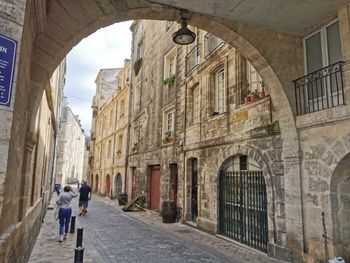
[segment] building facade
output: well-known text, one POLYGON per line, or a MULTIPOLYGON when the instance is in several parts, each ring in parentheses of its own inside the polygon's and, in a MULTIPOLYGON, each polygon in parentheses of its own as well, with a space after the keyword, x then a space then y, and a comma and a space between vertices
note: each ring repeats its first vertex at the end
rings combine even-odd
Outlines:
POLYGON ((117 69, 100 70, 96 83, 96 95, 95 95, 92 108, 94 109, 92 125, 91 143, 90 146, 92 150, 90 156, 91 171, 89 180, 95 192, 114 198, 120 193, 125 191, 125 184, 127 173, 126 169, 127 157, 128 123, 129 88, 130 80, 130 60, 125 60, 123 69, 117 69), (97 99, 101 93, 105 94, 104 90, 115 91, 106 95, 103 103, 97 99), (108 79, 104 78, 107 74, 108 79))
POLYGON ((299 145, 286 147, 287 136, 294 136, 283 124, 285 115, 277 110, 269 94, 272 88, 265 84, 268 80, 261 77, 250 61, 231 46, 212 34, 196 28, 191 29, 197 33, 196 43, 183 47, 173 45, 170 35, 178 28, 173 22, 135 21, 131 28, 133 35, 130 116, 130 130, 128 194, 133 198, 142 193, 147 197, 146 207, 160 211, 162 201, 175 200, 180 209, 182 220, 201 229, 227 237, 274 256, 290 260, 295 257, 299 248, 288 248, 289 215, 294 213, 296 222, 302 223, 298 237, 305 246, 304 261, 322 260, 328 255, 341 255, 346 258, 349 253, 347 242, 347 217, 346 199, 347 193, 346 172, 348 149, 349 126, 344 94, 349 87, 347 64, 342 62, 345 45, 341 37, 345 18, 340 15, 303 38, 304 60, 300 60, 300 66, 305 66, 305 76, 290 82, 295 94, 296 127, 299 145), (289 149, 299 153, 300 163, 295 167, 297 159, 288 155, 289 149), (325 245, 324 237, 334 237, 334 243, 325 245), (332 114, 332 121, 323 118, 332 114), (293 169, 295 175, 288 174, 289 169, 293 169), (338 126, 337 132, 329 131, 338 126), (330 180, 332 175, 338 178, 330 180))
POLYGON ((67 104, 67 98, 65 98, 61 109, 62 111, 61 119, 58 138, 56 168, 55 183, 62 185, 72 183, 81 182, 83 178, 83 168, 85 149, 85 136, 79 120, 77 115, 74 114, 67 104))

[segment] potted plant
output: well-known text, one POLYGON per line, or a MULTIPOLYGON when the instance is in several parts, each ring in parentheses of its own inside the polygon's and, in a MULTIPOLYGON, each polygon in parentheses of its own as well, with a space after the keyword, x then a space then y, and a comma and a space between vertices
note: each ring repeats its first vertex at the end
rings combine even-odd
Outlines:
POLYGON ((250 92, 249 91, 249 83, 247 83, 246 86, 246 91, 248 91, 249 92, 245 97, 244 99, 245 103, 249 103, 251 100, 250 92))
POLYGON ((261 90, 259 94, 260 98, 262 98, 266 96, 265 90, 265 86, 263 81, 260 81, 261 86, 261 90))
POLYGON ((173 86, 175 81, 175 77, 176 78, 174 74, 170 74, 168 77, 163 80, 163 84, 168 86, 169 87, 173 86))
POLYGON ((255 90, 250 93, 251 99, 251 101, 254 101, 259 98, 259 94, 257 90, 255 90))
POLYGON ((173 135, 172 131, 167 131, 164 136, 164 139, 162 140, 163 144, 166 144, 173 141, 173 135))

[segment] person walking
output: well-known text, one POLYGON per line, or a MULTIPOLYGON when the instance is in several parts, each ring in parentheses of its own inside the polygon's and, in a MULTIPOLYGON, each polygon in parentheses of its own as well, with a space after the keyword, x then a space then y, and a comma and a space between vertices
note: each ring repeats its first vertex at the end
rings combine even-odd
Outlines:
POLYGON ((55 184, 55 188, 54 186, 55 191, 57 194, 58 197, 60 193, 60 188, 59 184, 55 184))
POLYGON ((79 190, 80 193, 79 198, 79 206, 80 212, 79 216, 84 215, 87 213, 88 203, 91 198, 91 188, 87 183, 86 181, 83 181, 81 186, 79 190))
POLYGON ((71 200, 76 197, 77 197, 77 195, 73 190, 71 186, 66 185, 63 189, 63 192, 58 196, 58 200, 55 202, 60 206, 59 213, 59 233, 60 237, 59 238, 59 242, 61 242, 65 239, 68 232, 70 220, 72 215, 71 200))

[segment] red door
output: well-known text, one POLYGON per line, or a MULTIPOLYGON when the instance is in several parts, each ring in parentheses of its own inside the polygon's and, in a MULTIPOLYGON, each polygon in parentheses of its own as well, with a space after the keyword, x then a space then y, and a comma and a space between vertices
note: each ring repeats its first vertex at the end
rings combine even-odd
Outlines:
POLYGON ((110 196, 110 175, 107 175, 106 180, 106 196, 110 196))
POLYGON ((159 210, 160 198, 160 166, 152 166, 151 169, 151 209, 159 210))
POLYGON ((133 201, 134 197, 135 199, 137 195, 136 182, 136 169, 134 166, 132 169, 132 193, 131 198, 133 201))

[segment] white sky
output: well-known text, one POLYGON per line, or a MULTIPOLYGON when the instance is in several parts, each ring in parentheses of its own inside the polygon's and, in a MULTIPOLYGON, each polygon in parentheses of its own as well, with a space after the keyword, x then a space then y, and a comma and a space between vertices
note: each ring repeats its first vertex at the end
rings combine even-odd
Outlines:
POLYGON ((90 135, 92 113, 91 104, 96 89, 95 80, 99 69, 123 67, 125 58, 130 58, 131 48, 131 32, 129 29, 131 25, 131 21, 126 22, 118 23, 99 30, 83 40, 76 46, 75 46, 67 56, 67 63, 66 84, 64 90, 65 97, 68 97, 68 105, 72 110, 75 115, 79 115, 81 123, 86 135, 90 135))

